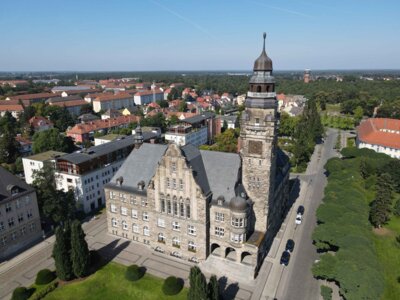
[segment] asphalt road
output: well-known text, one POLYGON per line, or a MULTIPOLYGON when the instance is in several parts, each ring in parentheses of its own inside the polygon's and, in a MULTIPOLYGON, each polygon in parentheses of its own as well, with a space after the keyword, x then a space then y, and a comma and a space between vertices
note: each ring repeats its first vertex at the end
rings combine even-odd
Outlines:
MULTIPOLYGON (((296 210, 299 205, 304 205, 305 211, 302 224, 295 226, 294 232, 289 231, 282 244, 286 243, 287 238, 292 238, 295 242, 295 248, 292 254, 288 267, 283 267, 281 278, 275 297, 277 300, 308 300, 319 299, 320 292, 318 281, 314 279, 311 272, 311 268, 314 262, 318 257, 316 250, 312 242, 312 233, 316 225, 316 210, 322 201, 327 180, 325 173, 324 166, 327 160, 338 155, 334 149, 337 138, 337 131, 329 128, 324 144, 317 146, 317 151, 315 151, 307 171, 307 175, 300 177, 303 190, 291 210, 296 210)), ((293 226, 295 220, 291 218, 292 223, 287 226, 293 226)), ((293 215, 295 218, 295 211, 293 215)))

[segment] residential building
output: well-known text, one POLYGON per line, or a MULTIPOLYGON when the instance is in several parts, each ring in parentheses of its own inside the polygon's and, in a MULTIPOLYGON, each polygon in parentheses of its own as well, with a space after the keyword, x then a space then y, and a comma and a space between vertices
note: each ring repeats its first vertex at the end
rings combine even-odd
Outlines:
POLYGON ((83 99, 79 100, 74 100, 62 102, 56 102, 50 103, 51 106, 55 106, 62 107, 67 109, 71 115, 75 116, 79 116, 81 114, 81 110, 82 106, 86 105, 88 103, 84 100, 83 99))
POLYGON ((65 155, 56 159, 56 171, 55 173, 57 189, 66 191, 70 190, 74 191, 75 198, 83 211, 87 213, 101 207, 105 202, 103 186, 108 183, 123 163, 134 147, 144 141, 149 141, 156 136, 152 133, 142 133, 140 131, 135 135, 126 137, 107 143, 85 149, 80 151, 65 155))
POLYGON ((24 250, 39 240, 42 235, 40 218, 35 190, 27 184, 1 167, 0 168, 0 262, 24 250))
POLYGON ((265 40, 264 48, 259 58, 255 61, 253 75, 250 80, 245 109, 241 117, 240 154, 199 150, 191 144, 179 146, 174 143, 168 145, 146 144, 134 149, 125 162, 105 188, 108 233, 118 239, 122 238, 148 246, 149 250, 191 262, 198 262, 201 268, 210 273, 218 274, 223 267, 224 272, 229 268, 229 278, 237 273, 237 278, 255 278, 283 220, 289 196, 288 181, 290 168, 287 157, 277 146, 277 105, 271 59, 265 54, 265 40))
POLYGON ((219 123, 215 117, 215 114, 210 112, 206 112, 201 115, 197 115, 184 119, 178 124, 169 127, 165 135, 165 140, 173 142, 178 145, 183 146, 189 144, 193 144, 194 146, 198 146, 209 143, 211 142, 216 134, 217 123, 219 123))
POLYGON ((362 121, 357 128, 357 134, 356 143, 358 148, 366 148, 371 149, 379 153, 383 153, 388 155, 394 158, 400 159, 400 120, 396 119, 380 118, 369 118, 369 119, 362 121))
POLYGON ((77 91, 86 91, 91 89, 91 87, 86 85, 75 85, 71 86, 56 86, 51 89, 52 93, 64 92, 77 91))
MULTIPOLYGON (((6 97, 6 100, 13 100, 20 101, 18 100, 25 101, 29 101, 30 104, 35 103, 43 102, 47 99, 51 97, 53 97, 57 95, 61 95, 61 93, 38 93, 34 94, 25 94, 21 95, 13 96, 6 97)), ((26 105, 25 102, 24 105, 26 105)))
POLYGON ((16 105, 10 105, 2 104, 4 105, 0 105, 0 116, 3 117, 7 111, 11 113, 11 114, 14 118, 19 119, 19 116, 24 110, 23 106, 18 104, 16 105))
POLYGON ((134 101, 136 105, 144 105, 148 104, 152 102, 160 101, 164 99, 164 93, 160 90, 143 90, 145 91, 140 91, 134 94, 134 101))
POLYGON ((27 156, 32 154, 32 141, 30 138, 24 137, 20 134, 17 134, 15 138, 15 139, 19 144, 19 148, 18 150, 20 154, 22 157, 27 156))
POLYGON ((38 132, 50 129, 54 127, 53 123, 49 120, 46 118, 39 116, 33 116, 29 121, 30 126, 32 126, 35 132, 38 132))
POLYGON ((94 112, 107 111, 105 110, 111 109, 120 110, 118 109, 134 107, 135 105, 134 97, 129 94, 125 93, 117 93, 119 94, 111 95, 105 94, 101 96, 99 96, 92 100, 93 108, 94 112))
POLYGON ((107 143, 126 137, 126 135, 112 134, 108 134, 103 136, 97 137, 94 138, 94 145, 96 146, 107 143))
POLYGON ((236 115, 230 115, 226 116, 219 116, 220 124, 221 129, 225 125, 227 126, 226 129, 233 129, 238 128, 239 123, 238 116, 236 115))
POLYGON ((39 171, 43 169, 45 163, 50 164, 54 169, 55 165, 55 162, 56 158, 61 157, 66 154, 66 153, 55 151, 50 150, 50 151, 43 152, 41 153, 26 157, 23 157, 22 160, 24 170, 24 174, 26 183, 31 184, 33 183, 34 179, 34 173, 39 171))
POLYGON ((116 118, 124 115, 118 110, 114 109, 109 109, 101 115, 101 119, 103 120, 115 118, 116 118))
POLYGON ((29 86, 29 82, 25 80, 1 80, 0 82, 0 86, 7 86, 7 85, 13 88, 20 87, 25 87, 29 86))
POLYGON ((130 115, 128 116, 123 116, 102 120, 95 120, 87 123, 81 124, 77 124, 72 128, 67 130, 67 136, 69 136, 76 142, 83 143, 87 141, 93 140, 95 132, 99 132, 106 133, 114 129, 121 128, 126 128, 129 124, 134 122, 137 123, 140 121, 140 116, 130 115))

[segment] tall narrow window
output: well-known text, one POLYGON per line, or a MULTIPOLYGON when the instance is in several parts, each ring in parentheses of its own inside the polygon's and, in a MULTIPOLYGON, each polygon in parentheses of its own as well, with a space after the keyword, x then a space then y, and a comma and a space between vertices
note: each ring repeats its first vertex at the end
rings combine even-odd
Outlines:
POLYGON ((161 199, 161 203, 160 204, 161 208, 161 212, 164 213, 165 213, 165 208, 166 210, 165 205, 165 199, 161 199))
POLYGON ((174 215, 178 215, 178 205, 176 201, 173 202, 173 207, 174 215))
POLYGON ((190 208, 190 204, 186 204, 186 218, 188 218, 188 220, 191 216, 190 208))
POLYGON ((180 216, 183 217, 185 216, 184 211, 184 204, 182 203, 180 203, 180 216))
POLYGON ((170 214, 171 214, 171 201, 169 200, 167 200, 167 213, 170 214))

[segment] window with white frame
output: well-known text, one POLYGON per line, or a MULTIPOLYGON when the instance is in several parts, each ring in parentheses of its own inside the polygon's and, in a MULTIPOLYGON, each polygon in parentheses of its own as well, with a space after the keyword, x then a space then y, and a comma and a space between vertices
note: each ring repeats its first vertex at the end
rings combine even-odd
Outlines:
POLYGON ((147 206, 148 204, 147 199, 148 198, 144 197, 141 199, 141 205, 143 206, 147 206))
POLYGON ((116 197, 116 193, 114 191, 110 191, 110 199, 115 199, 116 197))
POLYGON ((221 237, 225 236, 224 235, 224 228, 220 227, 216 226, 218 227, 215 227, 215 235, 221 237))
POLYGON ((12 217, 8 219, 8 224, 10 228, 14 226, 15 225, 14 222, 14 217, 12 217))
POLYGON ((134 223, 132 226, 132 231, 135 233, 139 233, 139 225, 134 223))
POLYGON ((172 241, 172 245, 175 247, 181 248, 180 247, 180 241, 178 237, 173 237, 172 241))
POLYGON ((136 205, 137 204, 136 197, 133 195, 131 195, 130 198, 130 204, 132 205, 136 205))
POLYGON ((31 219, 33 217, 33 213, 32 209, 29 209, 27 212, 27 219, 31 219))
POLYGON ((110 209, 112 213, 116 213, 117 211, 117 206, 115 204, 111 204, 110 207, 110 209))
POLYGON ((122 229, 124 230, 128 230, 128 225, 126 221, 124 219, 122 222, 122 229))
POLYGON ((26 226, 22 227, 20 231, 21 233, 21 235, 25 235, 26 233, 26 227, 24 227, 26 226))
POLYGON ((231 221, 231 225, 235 227, 244 227, 244 219, 242 218, 236 218, 232 217, 231 221))
POLYGON ((191 225, 188 225, 188 234, 191 235, 196 235, 196 230, 195 226, 191 225))
POLYGON ((118 223, 117 219, 113 218, 112 219, 112 227, 118 227, 118 223))
POLYGON ((34 223, 32 223, 29 225, 30 231, 34 231, 36 227, 36 224, 34 223))
POLYGON ((131 216, 132 218, 136 218, 137 220, 138 216, 138 211, 134 209, 132 209, 131 212, 131 216))
POLYGON ((173 230, 178 231, 180 231, 180 226, 179 222, 175 221, 173 223, 172 221, 172 226, 173 230))
POLYGON ((157 223, 158 226, 161 227, 165 227, 165 220, 160 218, 158 218, 157 223))
POLYGON ((149 227, 148 226, 144 226, 143 229, 143 233, 145 236, 149 236, 150 234, 149 227))
POLYGON ((0 239, 1 243, 2 244, 0 245, 5 246, 7 242, 7 238, 8 237, 4 236, 0 239))
POLYGON ((231 241, 236 243, 240 243, 243 242, 244 238, 244 234, 241 234, 231 233, 231 241))
POLYGON ((158 236, 158 242, 165 243, 165 237, 164 233, 159 233, 158 236))
POLYGON ((128 215, 128 209, 125 207, 121 207, 121 215, 126 216, 128 215))
POLYGON ((22 213, 18 215, 18 221, 19 223, 23 222, 24 219, 23 214, 24 213, 22 213))
POLYGON ((215 215, 215 220, 221 222, 225 221, 224 220, 224 213, 218 212, 216 212, 215 215))
POLYGON ((143 212, 142 215, 142 219, 145 221, 149 221, 149 216, 148 212, 143 212))
POLYGON ((189 241, 188 244, 188 250, 192 252, 196 252, 196 247, 197 249, 195 242, 193 241, 189 241))
POLYGON ((6 211, 7 213, 12 211, 12 208, 11 203, 6 203, 5 207, 6 209, 6 211))

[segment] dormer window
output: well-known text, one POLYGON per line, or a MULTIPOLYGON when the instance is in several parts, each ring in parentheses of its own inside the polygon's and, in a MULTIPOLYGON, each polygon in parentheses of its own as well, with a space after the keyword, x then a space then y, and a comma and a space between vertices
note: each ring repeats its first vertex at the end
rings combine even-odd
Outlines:
POLYGON ((138 189, 139 191, 143 191, 145 186, 145 185, 144 181, 140 181, 138 184, 138 189))

